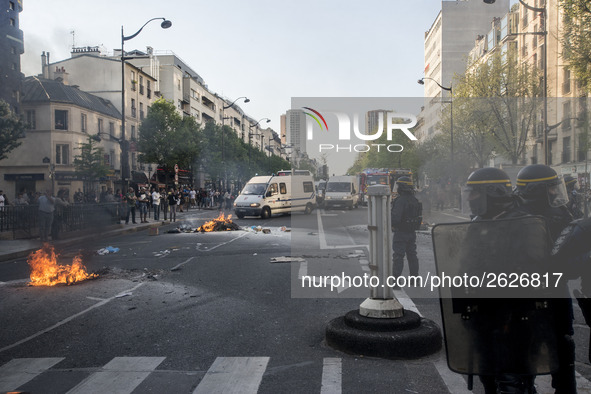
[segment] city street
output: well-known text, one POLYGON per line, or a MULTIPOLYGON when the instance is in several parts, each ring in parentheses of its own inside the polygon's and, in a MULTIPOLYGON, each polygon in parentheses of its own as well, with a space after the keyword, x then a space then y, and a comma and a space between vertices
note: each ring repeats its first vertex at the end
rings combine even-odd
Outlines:
MULTIPOLYGON (((145 231, 92 241, 61 250, 60 262, 67 265, 80 250, 88 271, 99 273, 99 278, 68 286, 34 287, 28 285, 29 270, 25 259, 0 263, 0 392, 15 390, 37 393, 92 392, 148 393, 207 393, 216 392, 305 393, 467 393, 465 379, 447 368, 444 351, 419 360, 388 360, 344 354, 324 344, 324 330, 329 321, 354 309, 370 294, 366 288, 302 288, 302 275, 362 275, 367 271, 367 207, 352 210, 316 210, 310 215, 296 214, 263 220, 249 217, 235 221, 243 230, 213 233, 168 233, 182 224, 194 229, 216 216, 219 212, 191 210, 174 223, 160 227, 160 234, 152 237, 145 231), (120 248, 116 254, 96 255, 96 251, 107 246, 120 248), (257 226, 271 231, 257 231, 257 226)), ((591 392, 588 352, 589 330, 575 305, 577 355, 580 392, 591 392)), ((409 291, 396 290, 396 295, 404 306, 441 325, 438 299, 409 291)), ((420 232, 417 240, 422 274, 434 269, 430 233, 420 232)), ((427 222, 458 221, 463 217, 454 210, 429 214, 427 222)), ((551 392, 549 377, 537 377, 538 392, 551 392)), ((480 384, 476 378, 474 392, 482 393, 480 384)))

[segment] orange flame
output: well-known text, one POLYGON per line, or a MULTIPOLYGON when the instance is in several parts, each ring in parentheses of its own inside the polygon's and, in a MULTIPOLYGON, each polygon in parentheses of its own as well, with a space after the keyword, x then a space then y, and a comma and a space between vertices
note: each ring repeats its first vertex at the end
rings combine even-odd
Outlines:
POLYGON ((52 245, 45 243, 42 248, 30 254, 28 258, 28 263, 31 267, 30 284, 34 286, 54 286, 62 283, 68 285, 88 279, 95 278, 99 275, 95 274, 88 274, 81 260, 81 256, 75 256, 71 265, 58 265, 55 251, 52 245))
MULTIPOLYGON (((216 227, 220 224, 224 223, 231 224, 233 223, 231 219, 232 215, 231 214, 226 217, 223 212, 222 214, 221 212, 220 216, 212 220, 205 223, 197 229, 197 231, 202 232, 211 232, 215 231, 216 227)), ((227 228, 226 231, 231 231, 231 229, 227 228)))

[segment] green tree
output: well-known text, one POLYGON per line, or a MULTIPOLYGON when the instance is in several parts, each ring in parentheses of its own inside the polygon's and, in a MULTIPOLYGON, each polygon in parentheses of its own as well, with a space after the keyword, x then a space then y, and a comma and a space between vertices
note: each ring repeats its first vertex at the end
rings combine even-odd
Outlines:
POLYGON ((90 137, 86 143, 80 143, 78 148, 75 149, 82 151, 79 155, 74 156, 74 163, 75 171, 83 177, 84 189, 86 191, 94 190, 95 183, 108 174, 110 169, 109 165, 105 163, 104 150, 102 147, 95 146, 98 142, 90 137))
POLYGON ((0 100, 0 160, 7 158, 9 152, 21 145, 22 142, 18 140, 26 135, 24 133, 25 126, 21 120, 11 109, 8 103, 3 100, 0 100))
MULTIPOLYGON (((472 65, 465 74, 459 77, 459 82, 454 87, 453 93, 454 107, 454 137, 458 135, 458 141, 464 144, 465 151, 472 152, 472 160, 483 166, 493 149, 516 165, 525 152, 529 135, 534 131, 541 102, 542 89, 539 70, 532 65, 518 63, 516 49, 506 52, 497 51, 486 60, 472 65), (492 146, 490 142, 488 136, 492 137, 492 146)), ((450 125, 448 120, 441 123, 445 132, 449 133, 450 125)))
POLYGON ((573 71, 575 77, 587 92, 591 92, 591 51, 591 3, 587 0, 561 0, 560 5, 563 15, 563 28, 560 36, 563 48, 562 53, 563 58, 568 63, 567 67, 573 71))
POLYGON ((176 165, 184 169, 194 170, 200 151, 202 139, 202 132, 192 116, 183 117, 179 115, 173 103, 161 98, 153 103, 149 110, 146 118, 142 121, 139 130, 138 148, 140 152, 139 161, 146 163, 156 163, 165 168, 167 175, 176 165))

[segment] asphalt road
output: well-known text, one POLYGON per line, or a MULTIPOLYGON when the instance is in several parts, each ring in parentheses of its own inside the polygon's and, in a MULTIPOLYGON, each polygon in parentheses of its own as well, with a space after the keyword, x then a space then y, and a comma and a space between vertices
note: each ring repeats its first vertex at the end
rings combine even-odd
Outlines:
MULTIPOLYGON (((19 390, 37 393, 91 392, 154 393, 228 392, 293 393, 466 393, 464 378, 446 368, 444 351, 418 360, 388 360, 343 354, 324 344, 324 330, 329 321, 354 309, 369 295, 369 289, 343 286, 333 289, 323 287, 305 288, 300 277, 307 275, 327 276, 344 274, 361 276, 367 272, 367 208, 351 210, 316 211, 309 215, 298 214, 276 217, 264 221, 258 218, 235 220, 244 230, 218 233, 167 233, 182 224, 194 229, 218 214, 212 211, 192 211, 181 221, 161 227, 159 236, 149 236, 147 231, 91 241, 61 250, 60 262, 69 264, 73 256, 80 253, 88 270, 99 273, 99 278, 70 286, 34 287, 26 285, 29 271, 25 259, 0 264, 0 299, 0 391, 19 390), (119 247, 119 252, 100 256, 94 252, 107 246, 119 247), (271 232, 256 231, 258 226, 271 232)), ((404 305, 441 325, 438 299, 409 289, 395 292, 404 305)), ((587 358, 589 331, 577 310, 577 369, 581 374, 580 383, 585 391, 591 374, 587 358)), ((430 235, 419 233, 418 240, 421 274, 434 269, 430 235)), ((459 221, 459 213, 432 213, 433 220, 459 221)), ((548 392, 549 378, 538 377, 538 392, 548 392)), ((483 392, 475 378, 475 393, 483 392)))

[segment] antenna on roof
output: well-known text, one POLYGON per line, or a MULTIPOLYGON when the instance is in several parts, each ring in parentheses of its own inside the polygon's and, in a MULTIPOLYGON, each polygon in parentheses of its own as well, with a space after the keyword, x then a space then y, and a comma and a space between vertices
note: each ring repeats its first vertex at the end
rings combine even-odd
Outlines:
POLYGON ((75 40, 75 30, 71 30, 70 33, 72 36, 72 48, 75 48, 76 47, 75 40))

